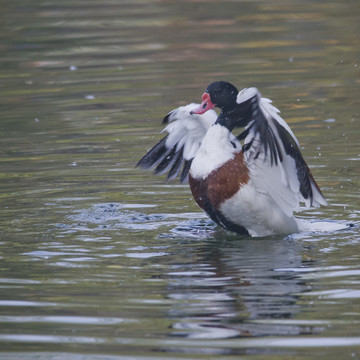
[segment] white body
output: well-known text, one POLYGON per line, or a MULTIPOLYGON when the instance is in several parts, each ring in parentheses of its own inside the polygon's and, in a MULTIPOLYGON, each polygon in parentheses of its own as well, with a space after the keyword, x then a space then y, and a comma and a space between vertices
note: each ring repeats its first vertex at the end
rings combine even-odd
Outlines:
MULTIPOLYGON (((250 179, 249 183, 240 188, 234 197, 225 201, 220 207, 220 211, 232 222, 246 228, 251 236, 265 236, 278 233, 286 234, 300 231, 292 214, 289 216, 281 209, 279 205, 267 191, 260 185, 269 179, 263 178, 252 181, 254 170, 249 169, 250 179)), ((212 172, 228 161, 234 158, 235 154, 242 150, 238 148, 236 149, 230 144, 230 137, 231 133, 224 127, 216 124, 211 127, 206 134, 194 159, 190 171, 190 175, 196 179, 204 179, 212 172)))

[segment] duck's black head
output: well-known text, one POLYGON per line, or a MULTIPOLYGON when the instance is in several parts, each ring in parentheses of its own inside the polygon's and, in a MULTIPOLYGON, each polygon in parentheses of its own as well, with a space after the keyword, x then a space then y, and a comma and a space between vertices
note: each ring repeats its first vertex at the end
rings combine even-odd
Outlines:
POLYGON ((236 87, 228 82, 222 81, 217 81, 210 84, 206 89, 202 97, 202 101, 201 105, 197 108, 191 111, 191 114, 202 114, 214 107, 218 107, 222 110, 228 111, 236 107, 236 100, 238 93, 238 91, 236 87))
POLYGON ((228 82, 222 81, 218 81, 210 84, 207 88, 205 92, 209 94, 212 102, 215 106, 223 110, 231 109, 236 106, 236 99, 238 94, 238 90, 235 86, 228 82))

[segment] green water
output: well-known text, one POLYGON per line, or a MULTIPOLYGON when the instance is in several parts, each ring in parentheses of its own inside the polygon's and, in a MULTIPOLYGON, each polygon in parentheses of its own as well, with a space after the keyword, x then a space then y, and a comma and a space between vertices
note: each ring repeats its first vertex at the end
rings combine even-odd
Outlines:
POLYGON ((360 359, 360 245, 359 224, 360 186, 359 73, 360 64, 359 29, 360 9, 357 1, 183 1, 37 1, 30 0, 21 2, 0 2, 0 152, 0 359, 89 359, 93 360, 156 359, 360 359), (329 203, 328 207, 301 213, 302 218, 351 222, 357 225, 348 231, 329 234, 298 234, 290 237, 242 238, 219 230, 202 213, 193 201, 188 187, 134 168, 141 156, 160 138, 161 120, 172 108, 200 100, 204 89, 212 80, 230 80, 240 88, 255 86, 279 108, 301 143, 303 154, 329 203))

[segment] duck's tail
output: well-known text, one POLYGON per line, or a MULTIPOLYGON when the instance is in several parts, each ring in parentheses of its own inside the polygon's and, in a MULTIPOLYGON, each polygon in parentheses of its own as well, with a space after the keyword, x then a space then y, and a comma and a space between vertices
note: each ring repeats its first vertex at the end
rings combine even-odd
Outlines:
POLYGON ((313 221, 302 219, 295 218, 300 232, 330 232, 347 230, 355 226, 353 223, 327 220, 321 221, 313 221))

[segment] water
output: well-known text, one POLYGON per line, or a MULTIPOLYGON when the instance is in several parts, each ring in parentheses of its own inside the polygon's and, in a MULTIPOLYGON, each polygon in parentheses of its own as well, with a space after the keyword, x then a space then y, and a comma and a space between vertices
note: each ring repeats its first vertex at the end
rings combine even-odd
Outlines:
POLYGON ((0 142, 1 155, 0 260, 0 359, 101 359, 109 360, 138 359, 226 359, 355 359, 360 357, 359 166, 359 9, 357 1, 248 1, 102 1, 28 1, 1 3, 0 99, 1 103, 0 142), (137 161, 160 137, 161 118, 174 107, 199 100, 203 90, 212 80, 229 80, 240 87, 255 86, 279 108, 301 143, 303 153, 329 202, 328 207, 302 213, 301 218, 353 222, 356 226, 344 232, 309 234, 255 239, 243 238, 221 231, 198 210, 186 185, 166 183, 165 179, 133 168, 137 161))

